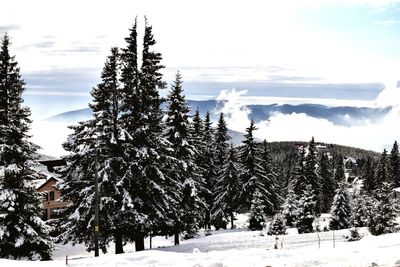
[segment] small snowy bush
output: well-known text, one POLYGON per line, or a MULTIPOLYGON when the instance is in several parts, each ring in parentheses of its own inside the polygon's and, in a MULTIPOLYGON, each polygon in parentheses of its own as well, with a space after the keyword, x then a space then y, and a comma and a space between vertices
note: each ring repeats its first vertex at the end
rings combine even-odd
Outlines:
POLYGON ((270 226, 269 230, 267 234, 270 235, 285 235, 286 233, 286 227, 284 215, 278 213, 278 214, 275 215, 273 220, 270 226))
POLYGON ((362 239, 363 236, 359 234, 358 229, 356 228, 351 228, 350 230, 350 234, 349 236, 345 236, 346 241, 350 242, 353 241, 357 241, 361 239, 362 239))

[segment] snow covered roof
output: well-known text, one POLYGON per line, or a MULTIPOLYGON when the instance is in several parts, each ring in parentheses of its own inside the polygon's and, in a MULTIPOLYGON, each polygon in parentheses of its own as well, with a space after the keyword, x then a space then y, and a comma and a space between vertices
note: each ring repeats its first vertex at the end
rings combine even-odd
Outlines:
POLYGON ((41 179, 39 184, 39 179, 38 181, 38 185, 37 183, 36 189, 38 190, 44 186, 49 182, 51 181, 55 181, 56 183, 56 184, 61 181, 63 180, 56 177, 50 177, 49 179, 45 180, 41 179))
POLYGON ((353 162, 351 163, 356 164, 356 162, 357 162, 355 158, 351 157, 347 157, 345 160, 345 163, 349 162, 353 162))
POLYGON ((33 183, 33 184, 36 189, 38 189, 48 181, 48 179, 38 179, 31 182, 33 183))
POLYGON ((57 166, 61 166, 66 161, 62 160, 56 159, 50 159, 52 160, 47 160, 35 162, 33 166, 34 169, 38 172, 44 176, 44 178, 33 181, 35 188, 38 189, 45 185, 46 183, 52 179, 55 179, 57 183, 63 180, 61 179, 60 179, 58 174, 52 172, 54 167, 57 166))
POLYGON ((400 192, 400 187, 396 187, 398 188, 394 188, 393 191, 398 192, 400 192))

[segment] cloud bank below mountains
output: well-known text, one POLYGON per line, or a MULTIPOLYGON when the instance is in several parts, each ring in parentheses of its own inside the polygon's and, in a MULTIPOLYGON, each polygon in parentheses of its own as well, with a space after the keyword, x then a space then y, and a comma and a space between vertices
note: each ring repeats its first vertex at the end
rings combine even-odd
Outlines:
MULTIPOLYGON (((285 113, 275 111, 263 120, 258 118, 256 125, 259 129, 254 133, 257 138, 272 141, 308 141, 313 135, 319 142, 333 143, 380 151, 384 148, 390 148, 394 141, 398 139, 400 135, 400 90, 395 82, 390 82, 380 94, 376 97, 375 101, 371 101, 370 107, 383 108, 389 106, 393 107, 375 118, 366 116, 356 117, 346 113, 343 118, 349 122, 345 124, 339 124, 330 119, 319 118, 299 112, 285 113)), ((248 126, 252 117, 252 109, 247 106, 258 98, 246 95, 248 91, 222 90, 217 98, 221 103, 212 111, 216 113, 225 112, 228 127, 235 131, 244 132, 248 126)), ((33 141, 43 147, 42 152, 47 155, 60 156, 66 154, 61 145, 66 139, 71 130, 66 127, 77 122, 57 120, 53 121, 39 119, 34 121, 32 128, 33 141)), ((295 103, 293 98, 288 100, 293 104, 301 104, 304 99, 298 98, 295 103)), ((48 96, 47 103, 53 103, 56 96, 48 96)), ((275 99, 269 99, 269 104, 276 103, 275 99)), ((267 104, 268 99, 263 98, 263 104, 267 104)), ((285 98, 281 98, 281 104, 285 103, 285 98)), ((321 103, 317 98, 314 103, 321 103)), ((82 98, 82 103, 86 101, 86 98, 82 98)), ((34 100, 31 95, 30 102, 34 100)), ((329 102, 335 103, 335 99, 329 102)), ((69 99, 64 97, 64 101, 69 99)), ((74 110, 71 105, 70 110, 74 110)))
MULTIPOLYGON (((393 107, 384 117, 377 121, 371 121, 367 119, 361 123, 351 126, 344 126, 336 125, 332 122, 326 119, 322 119, 309 116, 303 113, 296 113, 286 114, 278 113, 274 114, 267 119, 256 123, 258 130, 254 133, 256 137, 270 141, 304 141, 309 140, 313 136, 319 141, 329 143, 333 143, 363 148, 381 152, 385 148, 390 148, 394 141, 399 139, 400 135, 400 90, 397 82, 389 82, 385 84, 385 89, 379 94, 374 102, 375 107, 379 107, 383 108, 389 106, 393 107)), ((222 107, 218 112, 225 112, 228 128, 237 131, 244 132, 250 122, 251 116, 251 112, 243 103, 241 99, 246 97, 247 91, 223 90, 220 94, 217 99, 226 101, 222 107)), ((348 120, 352 119, 349 115, 348 120)))

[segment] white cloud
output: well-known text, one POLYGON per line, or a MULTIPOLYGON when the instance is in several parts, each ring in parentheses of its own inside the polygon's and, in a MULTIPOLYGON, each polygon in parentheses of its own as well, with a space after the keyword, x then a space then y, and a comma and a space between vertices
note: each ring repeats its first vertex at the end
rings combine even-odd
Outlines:
POLYGON ((393 80, 385 83, 385 88, 384 90, 380 92, 376 99, 375 104, 380 107, 395 106, 400 105, 400 92, 399 83, 397 80, 393 80))
POLYGON ((230 129, 241 132, 244 132, 245 128, 248 126, 250 111, 243 103, 241 100, 241 96, 246 94, 248 92, 245 90, 237 91, 233 89, 229 91, 227 90, 222 90, 216 100, 221 101, 225 101, 223 107, 216 113, 222 112, 225 114, 225 118, 227 123, 230 127, 230 129))
MULTIPOLYGON (((400 137, 400 90, 395 85, 398 83, 389 83, 377 98, 376 103, 378 107, 385 107, 392 104, 393 108, 383 119, 374 123, 368 120, 361 124, 349 127, 336 125, 325 119, 321 119, 309 116, 303 113, 282 114, 278 113, 274 114, 267 120, 257 123, 258 130, 254 134, 256 137, 270 141, 308 141, 313 135, 318 141, 345 145, 380 151, 384 148, 388 148, 392 143, 400 137)), ((228 118, 227 123, 229 128, 238 131, 244 132, 245 128, 249 126, 249 112, 244 106, 243 101, 240 99, 246 91, 235 92, 223 91, 219 98, 227 101, 221 110, 225 112, 228 118)))

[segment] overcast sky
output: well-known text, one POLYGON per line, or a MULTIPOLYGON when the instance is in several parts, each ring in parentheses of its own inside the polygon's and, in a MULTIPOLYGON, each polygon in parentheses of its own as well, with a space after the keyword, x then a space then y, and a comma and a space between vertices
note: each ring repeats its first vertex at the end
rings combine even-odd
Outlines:
POLYGON ((147 15, 157 41, 156 50, 162 53, 166 81, 170 82, 175 72, 180 69, 184 79, 184 88, 189 99, 225 98, 236 108, 227 111, 228 127, 242 132, 250 117, 243 105, 265 101, 273 103, 307 103, 367 106, 373 103, 380 107, 390 104, 396 107, 379 122, 366 121, 362 126, 345 127, 335 125, 326 120, 318 119, 301 114, 276 114, 268 120, 259 123, 258 137, 271 141, 286 140, 308 140, 313 134, 317 140, 352 145, 377 150, 390 146, 400 135, 400 90, 396 86, 400 69, 400 1, 386 0, 273 0, 247 1, 223 0, 182 1, 174 0, 125 0, 102 1, 98 0, 1 0, 0 33, 8 32, 12 41, 12 53, 16 54, 23 76, 27 83, 26 103, 32 108, 34 121, 33 130, 34 141, 43 147, 44 154, 62 155, 61 143, 65 140, 67 133, 65 126, 43 125, 41 120, 58 113, 87 107, 90 89, 99 82, 100 72, 112 46, 125 47, 124 40, 137 15, 139 22, 140 40, 143 32, 143 16, 147 15), (234 87, 239 93, 228 93, 234 87))
MULTIPOLYGON (((379 84, 388 79, 397 79, 400 68, 400 4, 395 1, 350 0, 336 1, 313 0, 295 1, 234 1, 230 0, 182 1, 151 1, 115 0, 111 1, 69 0, 14 0, 1 2, 0 32, 8 31, 13 41, 13 49, 28 85, 30 94, 86 95, 98 81, 103 64, 111 46, 124 46, 124 40, 137 15, 139 23, 143 25, 143 16, 147 15, 154 30, 158 50, 163 54, 163 63, 166 67, 165 77, 168 82, 177 69, 181 70, 191 95, 215 96, 223 88, 247 89, 251 95, 253 86, 260 86, 253 91, 262 95, 302 96, 305 92, 296 90, 296 85, 321 84, 357 84, 372 85, 369 90, 370 94, 357 94, 349 89, 347 95, 357 98, 374 99, 381 88, 379 84), (272 84, 274 89, 258 89, 272 84), (287 91, 281 95, 283 86, 287 91)), ((335 89, 330 88, 328 95, 335 94, 335 89)), ((340 91, 337 98, 344 98, 340 91)), ((144 30, 140 24, 139 31, 144 30)))

